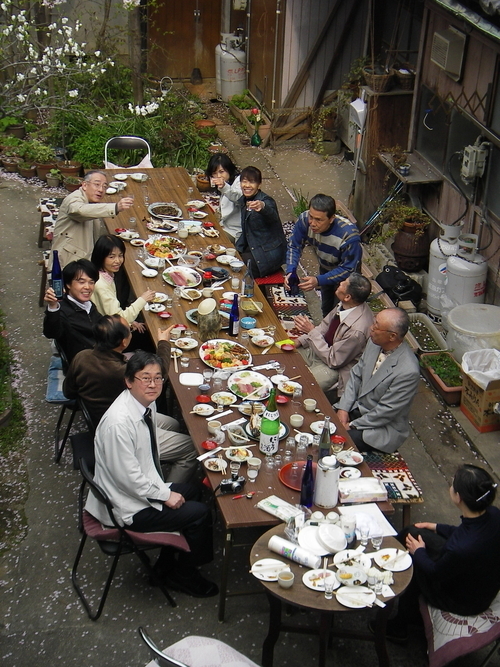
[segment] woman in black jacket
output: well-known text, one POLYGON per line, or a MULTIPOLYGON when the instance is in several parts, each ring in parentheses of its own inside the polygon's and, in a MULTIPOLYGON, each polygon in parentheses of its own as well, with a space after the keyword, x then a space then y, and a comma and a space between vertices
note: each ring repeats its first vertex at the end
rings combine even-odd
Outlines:
POLYGON ((240 177, 240 183, 243 195, 239 201, 241 213, 242 232, 237 241, 236 248, 246 263, 250 258, 253 277, 261 277, 269 275, 279 270, 284 263, 287 245, 285 236, 274 199, 260 190, 262 179, 261 171, 255 167, 250 166, 242 170, 240 177))

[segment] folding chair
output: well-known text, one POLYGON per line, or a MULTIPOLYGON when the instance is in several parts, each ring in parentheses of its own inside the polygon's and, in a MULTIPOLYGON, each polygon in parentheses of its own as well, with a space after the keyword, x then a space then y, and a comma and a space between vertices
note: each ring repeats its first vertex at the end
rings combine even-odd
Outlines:
POLYGON ((429 667, 442 667, 459 657, 493 644, 479 667, 486 667, 500 647, 500 591, 488 609, 484 612, 475 616, 462 616, 450 612, 446 612, 433 607, 420 598, 420 611, 423 619, 428 647, 429 667))
MULTIPOLYGON (((148 142, 143 138, 135 136, 118 136, 110 139, 106 142, 105 147, 104 165, 106 169, 117 167, 108 161, 108 149, 131 150, 143 149, 147 150, 147 154, 143 158, 138 166, 142 168, 150 168, 154 165, 151 164, 151 150, 148 142)), ((132 169, 136 167, 128 167, 132 169)))
POLYGON ((49 366, 46 395, 45 398, 47 402, 61 405, 61 410, 54 431, 54 462, 59 463, 65 448, 74 420, 76 414, 79 410, 76 400, 67 399, 62 390, 62 383, 68 367, 68 361, 64 351, 57 341, 53 341, 58 352, 59 356, 52 355, 49 366), (70 411, 69 419, 61 440, 61 432, 66 410, 70 411))
MULTIPOLYGON (((88 470, 93 476, 95 464, 94 442, 95 430, 97 425, 93 423, 92 419, 85 403, 80 396, 76 400, 78 408, 82 413, 87 429, 86 431, 74 434, 69 437, 73 454, 73 468, 80 471, 80 460, 84 459, 88 470)), ((83 517, 84 495, 86 484, 85 478, 82 478, 78 496, 78 530, 83 533, 83 517)))
POLYGON ((158 577, 150 563, 146 551, 161 547, 172 547, 186 552, 190 551, 189 545, 183 535, 178 533, 160 532, 142 533, 131 531, 120 525, 115 518, 112 504, 105 492, 95 483, 85 460, 80 458, 79 465, 82 476, 99 501, 105 505, 109 515, 111 528, 105 527, 87 511, 83 509, 83 534, 72 570, 72 583, 84 606, 90 619, 95 621, 100 617, 121 555, 133 553, 141 560, 149 575, 160 588, 172 607, 177 607, 176 603, 158 577), (113 558, 111 568, 96 612, 93 612, 78 582, 77 571, 84 549, 87 537, 95 539, 103 553, 113 558))
POLYGON ((228 645, 216 639, 199 636, 188 636, 165 649, 166 653, 160 650, 142 627, 138 627, 138 633, 148 647, 153 660, 145 667, 211 667, 215 665, 224 665, 224 667, 258 667, 258 665, 228 645), (179 656, 188 662, 180 662, 179 656))

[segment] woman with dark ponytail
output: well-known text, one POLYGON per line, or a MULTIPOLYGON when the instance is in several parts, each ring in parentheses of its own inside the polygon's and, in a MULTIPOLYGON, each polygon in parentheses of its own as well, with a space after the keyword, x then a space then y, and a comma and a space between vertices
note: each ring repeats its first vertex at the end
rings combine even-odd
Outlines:
POLYGON ((402 643, 407 639, 407 624, 420 621, 418 610, 418 596, 422 595, 426 602, 439 609, 464 616, 480 614, 488 608, 500 589, 500 510, 492 505, 496 496, 497 484, 486 470, 474 465, 461 465, 456 472, 449 492, 451 500, 461 513, 461 525, 453 526, 439 523, 421 522, 404 530, 398 538, 407 548, 413 559, 414 576, 410 586, 400 600, 397 617, 388 623, 387 638, 402 643))

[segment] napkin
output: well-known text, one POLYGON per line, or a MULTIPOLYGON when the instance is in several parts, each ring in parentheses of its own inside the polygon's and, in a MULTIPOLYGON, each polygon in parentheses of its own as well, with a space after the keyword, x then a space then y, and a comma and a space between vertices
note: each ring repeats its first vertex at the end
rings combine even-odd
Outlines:
POLYGON ((360 528, 368 528, 369 534, 368 532, 369 537, 376 535, 380 535, 382 531, 380 526, 373 516, 365 513, 355 513, 356 525, 356 535, 359 540, 360 536, 360 528))

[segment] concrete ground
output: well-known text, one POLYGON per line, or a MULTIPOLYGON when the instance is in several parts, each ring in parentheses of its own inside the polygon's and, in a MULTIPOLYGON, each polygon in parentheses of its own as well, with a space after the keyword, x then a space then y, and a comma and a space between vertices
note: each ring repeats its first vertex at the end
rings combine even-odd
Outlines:
MULTIPOLYGON (((102 616, 95 624, 87 618, 71 584, 71 568, 80 539, 76 518, 76 499, 80 476, 73 470, 69 451, 58 466, 53 463, 53 429, 59 409, 44 402, 46 374, 50 355, 49 343, 41 334, 43 313, 38 304, 40 250, 36 246, 39 217, 35 208, 42 189, 0 177, 0 231, 2 260, 0 264, 0 308, 5 312, 9 337, 18 365, 18 386, 24 402, 28 423, 25 462, 29 479, 29 494, 25 509, 28 526, 26 537, 0 559, 0 569, 2 626, 0 632, 0 659, 4 667, 75 665, 82 667, 140 667, 148 662, 148 654, 137 634, 137 627, 143 624, 162 647, 190 633, 219 637, 260 664, 261 647, 268 623, 268 606, 263 594, 230 598, 224 624, 217 623, 217 599, 197 600, 175 593, 178 607, 171 610, 159 591, 149 586, 138 562, 127 556, 121 560, 102 616)), ((480 435, 456 409, 447 410, 422 380, 412 409, 412 434, 401 450, 423 492, 425 502, 413 508, 412 519, 458 522, 458 516, 448 498, 449 481, 459 463, 471 461, 489 467, 498 479, 500 472, 497 433, 480 435)), ((262 165, 265 177, 264 189, 277 199, 283 220, 292 219, 289 191, 295 188, 310 196, 322 191, 347 201, 354 167, 335 156, 326 161, 299 145, 274 151, 240 147, 238 138, 228 126, 219 130, 240 167, 250 164, 262 165)), ((292 634, 281 637, 275 652, 275 663, 295 667, 317 664, 316 638, 292 634)), ((377 664, 372 644, 337 639, 327 661, 347 667, 377 664)), ((389 644, 391 664, 397 667, 423 667, 427 664, 425 643, 420 632, 415 629, 406 648, 389 644)), ((247 550, 241 549, 236 557, 231 582, 233 590, 243 587, 257 589, 248 571, 247 550)), ((91 546, 84 582, 93 587, 110 564, 100 551, 91 546)), ((372 611, 342 615, 338 622, 351 628, 363 628, 372 611)), ((223 537, 219 524, 216 528, 217 555, 213 564, 205 569, 206 575, 218 580, 223 537)), ((458 667, 477 667, 484 652, 457 660, 458 667)), ((393 520, 398 528, 401 518, 397 511, 393 520)), ((491 662, 492 667, 500 667, 498 655, 491 662)), ((307 621, 307 614, 298 613, 295 618, 307 621)), ((257 536, 244 534, 250 544, 257 536)))

